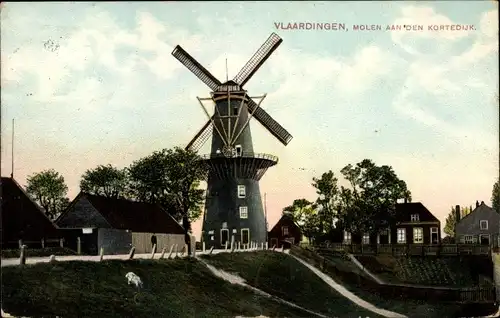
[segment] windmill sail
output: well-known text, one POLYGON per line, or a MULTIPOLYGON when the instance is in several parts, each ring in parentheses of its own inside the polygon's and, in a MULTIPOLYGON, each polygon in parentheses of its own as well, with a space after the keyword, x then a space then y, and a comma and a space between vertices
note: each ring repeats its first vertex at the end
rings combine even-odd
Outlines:
POLYGON ((208 120, 207 122, 199 131, 193 138, 186 147, 185 149, 187 150, 191 150, 196 152, 203 147, 203 146, 212 135, 213 129, 213 125, 211 120, 208 120))
POLYGON ((247 82, 263 64, 277 48, 281 43, 283 41, 276 33, 272 33, 271 35, 250 59, 240 71, 232 80, 242 86, 247 82))
POLYGON ((172 55, 184 65, 202 81, 209 87, 214 91, 221 85, 221 82, 216 78, 183 49, 179 45, 178 44, 172 52, 172 55))
POLYGON ((253 117, 257 120, 273 135, 281 142, 286 145, 292 140, 293 136, 277 122, 264 110, 260 107, 250 98, 247 105, 249 111, 253 113, 253 117))

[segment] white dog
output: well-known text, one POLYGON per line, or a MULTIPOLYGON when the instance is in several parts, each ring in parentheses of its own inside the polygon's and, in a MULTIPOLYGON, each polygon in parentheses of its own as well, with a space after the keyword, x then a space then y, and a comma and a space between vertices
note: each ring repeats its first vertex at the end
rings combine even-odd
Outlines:
POLYGON ((141 280, 139 276, 132 272, 128 272, 125 276, 126 277, 128 281, 128 285, 132 284, 134 285, 138 288, 142 288, 143 286, 142 280, 141 280))

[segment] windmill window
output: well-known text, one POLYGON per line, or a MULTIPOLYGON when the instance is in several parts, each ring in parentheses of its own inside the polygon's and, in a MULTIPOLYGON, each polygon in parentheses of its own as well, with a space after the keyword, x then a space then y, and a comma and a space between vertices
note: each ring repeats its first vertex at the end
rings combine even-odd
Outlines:
POLYGON ((238 198, 245 198, 246 196, 246 189, 245 185, 238 185, 238 198))
POLYGON ((236 155, 239 156, 241 156, 242 152, 242 146, 240 145, 236 145, 235 147, 236 151, 236 155))
POLYGON ((238 107, 237 106, 233 106, 233 115, 238 115, 238 107))
POLYGON ((418 222, 419 220, 419 215, 417 214, 412 214, 411 217, 411 221, 414 222, 418 222))
POLYGON ((240 218, 243 219, 247 219, 248 217, 248 208, 246 206, 243 206, 239 207, 240 218))

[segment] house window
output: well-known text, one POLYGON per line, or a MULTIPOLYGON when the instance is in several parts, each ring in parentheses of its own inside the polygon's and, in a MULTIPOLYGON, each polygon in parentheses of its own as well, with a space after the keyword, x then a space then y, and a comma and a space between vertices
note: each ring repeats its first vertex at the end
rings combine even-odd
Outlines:
POLYGON ((241 243, 244 244, 248 244, 249 242, 250 236, 249 229, 247 228, 245 229, 241 229, 241 243))
POLYGON ((419 220, 419 215, 417 214, 412 214, 411 217, 411 221, 414 222, 418 222, 419 220))
POLYGON ((215 237, 213 236, 211 236, 211 240, 214 241, 215 237))
POLYGON ((474 238, 473 240, 473 235, 464 235, 464 240, 465 244, 473 244, 474 238))
POLYGON ((344 243, 346 244, 350 244, 351 242, 352 237, 350 232, 344 231, 344 243))
POLYGON ((236 234, 237 233, 237 229, 233 229, 233 232, 231 233, 236 234))
POLYGON ((282 229, 283 236, 285 236, 289 235, 288 227, 287 226, 283 226, 282 229))
POLYGON ((480 229, 483 230, 488 230, 488 221, 486 220, 480 220, 480 229))
POLYGON ((421 228, 413 228, 413 243, 418 244, 423 243, 423 229, 421 228))
POLYGON ((362 244, 369 244, 370 242, 370 238, 369 234, 365 233, 362 238, 362 244))
POLYGON ((245 198, 246 194, 246 189, 245 185, 238 185, 238 198, 245 198))
POLYGON ((239 207, 240 218, 243 219, 247 219, 248 217, 248 208, 246 206, 243 206, 239 207))
POLYGON ((432 227, 431 229, 430 227, 431 244, 437 244, 439 243, 438 234, 438 228, 436 227, 432 227))
POLYGON ((404 228, 398 228, 397 231, 397 243, 403 244, 401 243, 406 243, 406 229, 404 228))

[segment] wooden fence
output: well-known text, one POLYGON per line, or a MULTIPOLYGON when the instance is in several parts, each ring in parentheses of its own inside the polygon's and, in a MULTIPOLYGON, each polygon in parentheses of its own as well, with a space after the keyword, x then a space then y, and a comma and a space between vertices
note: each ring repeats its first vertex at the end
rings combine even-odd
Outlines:
POLYGON ((364 289, 380 295, 385 298, 404 298, 440 302, 446 301, 467 304, 475 303, 488 304, 496 301, 495 286, 463 288, 458 288, 431 286, 424 286, 405 284, 378 283, 372 279, 354 272, 339 268, 322 256, 310 249, 292 246, 290 253, 300 258, 330 275, 344 283, 357 286, 364 289))
POLYGON ((316 248, 326 249, 337 252, 344 252, 356 255, 371 255, 384 254, 398 256, 407 256, 411 255, 416 256, 436 255, 449 256, 472 255, 491 255, 492 250, 490 246, 466 244, 446 244, 434 245, 412 244, 379 244, 375 245, 361 244, 328 243, 317 246, 316 248))

